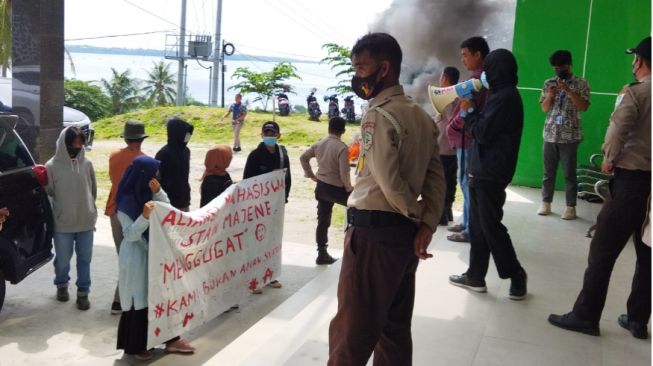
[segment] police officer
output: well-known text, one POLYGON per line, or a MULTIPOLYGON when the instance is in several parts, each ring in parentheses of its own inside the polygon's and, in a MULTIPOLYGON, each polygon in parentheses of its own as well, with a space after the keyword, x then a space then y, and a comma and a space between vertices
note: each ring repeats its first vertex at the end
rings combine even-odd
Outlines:
POLYGON ((404 94, 399 78, 402 55, 400 46, 392 36, 384 33, 370 33, 359 39, 351 52, 355 75, 352 80, 353 91, 363 99, 372 100, 362 122, 362 143, 357 172, 357 179, 348 201, 348 228, 345 240, 345 248, 338 287, 338 311, 330 325, 329 334, 329 365, 364 366, 374 351, 374 366, 390 365, 395 366, 412 365, 411 322, 415 288, 415 274, 419 259, 432 257, 427 248, 436 229, 443 209, 445 183, 437 143, 438 129, 425 111, 404 94))
POLYGON ((618 323, 635 337, 644 339, 648 337, 647 326, 651 311, 651 250, 642 240, 642 227, 646 216, 648 199, 651 189, 651 37, 647 37, 635 48, 628 49, 626 53, 635 54, 632 71, 637 81, 624 87, 618 97, 615 109, 611 117, 603 146, 604 158, 602 169, 605 173, 614 173, 614 178, 611 184, 611 200, 606 201, 598 216, 596 233, 591 242, 587 267, 581 291, 571 312, 562 315, 550 314, 549 321, 554 326, 595 336, 600 335, 599 322, 606 299, 610 276, 616 260, 629 239, 633 235, 637 258, 631 291, 627 304, 627 313, 618 316, 618 323))

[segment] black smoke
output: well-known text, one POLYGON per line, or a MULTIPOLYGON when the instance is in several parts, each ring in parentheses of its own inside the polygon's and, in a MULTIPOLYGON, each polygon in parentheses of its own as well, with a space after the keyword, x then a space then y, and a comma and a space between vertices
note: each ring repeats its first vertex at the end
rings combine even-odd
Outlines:
POLYGON ((394 0, 390 7, 380 15, 369 27, 370 32, 387 32, 398 40, 403 52, 402 79, 406 92, 426 109, 429 113, 433 112, 427 99, 426 90, 428 84, 437 85, 440 74, 445 66, 456 66, 461 72, 461 80, 466 79, 468 74, 460 62, 460 43, 471 36, 482 36, 486 38, 491 50, 497 48, 511 48, 514 23, 515 0, 394 0))

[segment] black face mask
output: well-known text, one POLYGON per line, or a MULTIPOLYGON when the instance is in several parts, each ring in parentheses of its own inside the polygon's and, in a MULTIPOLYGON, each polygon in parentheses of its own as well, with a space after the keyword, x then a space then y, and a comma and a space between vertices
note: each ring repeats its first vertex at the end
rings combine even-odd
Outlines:
POLYGON ((556 72, 558 77, 559 78, 563 80, 567 80, 569 78, 570 74, 568 70, 560 70, 556 72))
POLYGON ((358 97, 362 99, 367 100, 374 98, 380 92, 383 87, 383 79, 377 82, 376 79, 380 72, 381 68, 380 66, 374 73, 367 77, 358 77, 354 76, 351 81, 351 85, 354 92, 358 97))
POLYGON ((81 148, 76 148, 68 146, 67 147, 67 151, 71 159, 73 159, 77 157, 81 150, 81 148))

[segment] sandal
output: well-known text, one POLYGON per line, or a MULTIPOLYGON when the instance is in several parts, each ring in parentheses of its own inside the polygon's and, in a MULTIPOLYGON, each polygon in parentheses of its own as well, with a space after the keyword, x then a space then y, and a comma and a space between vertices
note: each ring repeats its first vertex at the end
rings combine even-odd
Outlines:
POLYGON ((464 227, 461 224, 457 224, 448 228, 448 231, 452 232, 459 233, 464 231, 464 227))
POLYGON ((133 355, 134 358, 138 360, 143 361, 151 360, 153 357, 153 353, 149 351, 143 351, 143 352, 136 354, 133 355))
POLYGON ((455 233, 451 235, 447 236, 447 238, 449 241, 458 242, 462 242, 466 243, 470 242, 470 239, 467 234, 466 234, 462 232, 458 232, 460 233, 455 233))
POLYGON ((168 353, 191 353, 195 352, 195 348, 191 346, 189 342, 187 340, 183 339, 179 339, 166 345, 165 350, 168 353))

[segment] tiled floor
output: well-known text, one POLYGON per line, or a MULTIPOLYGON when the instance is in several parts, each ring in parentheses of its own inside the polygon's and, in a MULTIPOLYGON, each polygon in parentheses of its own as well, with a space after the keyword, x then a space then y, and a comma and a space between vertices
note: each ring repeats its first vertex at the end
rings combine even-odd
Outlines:
MULTIPOLYGON (((468 245, 448 242, 445 230, 437 231, 430 249, 435 257, 420 264, 418 271, 417 290, 413 321, 414 365, 478 366, 541 365, 561 366, 616 365, 651 365, 651 343, 634 338, 616 324, 616 317, 624 312, 633 272, 635 254, 631 243, 625 248, 614 269, 609 294, 601 322, 602 337, 593 337, 562 330, 549 325, 546 319, 550 312, 561 313, 570 310, 581 285, 590 240, 584 236, 601 206, 579 201, 578 211, 579 219, 574 221, 562 221, 559 214, 564 207, 559 193, 553 205, 554 215, 542 217, 535 214, 540 200, 539 190, 511 186, 504 220, 513 239, 519 258, 529 275, 529 297, 520 303, 507 299, 509 281, 499 279, 492 263, 487 279, 488 294, 476 294, 447 284, 448 275, 465 271, 468 258, 468 245)), ((335 264, 207 362, 212 365, 239 365, 294 366, 325 365, 328 351, 328 325, 338 305, 335 296, 339 267, 335 264)))

